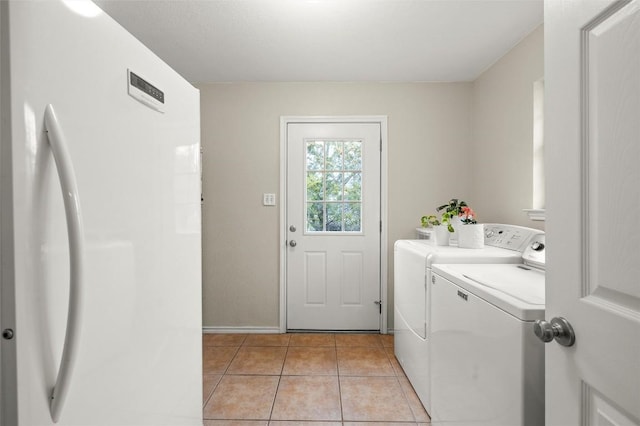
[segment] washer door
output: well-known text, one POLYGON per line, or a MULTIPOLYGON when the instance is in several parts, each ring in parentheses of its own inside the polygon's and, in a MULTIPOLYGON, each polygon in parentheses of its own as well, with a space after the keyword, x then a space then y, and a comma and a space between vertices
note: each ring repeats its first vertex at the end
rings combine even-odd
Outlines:
POLYGON ((543 346, 530 337, 531 323, 522 321, 436 274, 431 291, 432 300, 431 333, 431 412, 432 422, 500 426, 524 425, 524 419, 531 425, 544 424, 543 346))
MULTIPOLYGON (((427 294, 425 282, 426 268, 426 253, 416 250, 409 242, 398 241, 395 248, 394 267, 394 297, 395 311, 403 318, 399 319, 417 335, 423 339, 426 339, 427 325, 426 321, 427 309, 427 294)), ((396 319, 395 324, 400 323, 396 319)))

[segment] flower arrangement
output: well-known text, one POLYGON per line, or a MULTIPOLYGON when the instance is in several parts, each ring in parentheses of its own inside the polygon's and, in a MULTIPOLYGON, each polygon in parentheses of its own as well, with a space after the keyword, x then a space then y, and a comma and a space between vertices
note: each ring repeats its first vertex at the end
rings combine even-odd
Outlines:
POLYGON ((463 206, 460 210, 459 217, 461 218, 461 222, 464 224, 475 224, 477 223, 476 216, 475 212, 471 208, 467 206, 463 206))
POLYGON ((475 214, 467 204, 466 202, 461 200, 455 199, 451 199, 448 204, 444 204, 436 208, 437 213, 443 210, 441 223, 446 224, 448 229, 451 233, 456 232, 451 223, 452 218, 460 216, 462 223, 475 223, 475 214), (471 211, 473 217, 468 217, 465 212, 471 211), (473 222, 466 222, 465 219, 469 220, 473 220, 473 222), (465 217, 463 218, 463 214, 465 217), (462 210, 467 209, 469 210, 462 210))
MULTIPOLYGON (((476 215, 474 211, 465 201, 457 199, 452 199, 447 203, 436 208, 436 212, 441 212, 440 219, 435 215, 426 215, 421 218, 422 227, 435 227, 436 244, 441 245, 449 245, 449 234, 456 232, 451 221, 457 217, 462 225, 466 225, 477 224, 476 215)), ((477 227, 473 226, 468 227, 464 226, 458 230, 458 246, 465 248, 480 248, 484 246, 483 231, 482 224, 477 227)))
POLYGON ((424 228, 441 225, 446 225, 450 233, 455 231, 450 221, 455 217, 459 217, 462 224, 476 224, 477 222, 475 213, 473 210, 465 201, 457 199, 451 199, 448 204, 444 204, 436 208, 437 213, 443 211, 439 220, 436 215, 426 215, 421 217, 421 223, 424 228))

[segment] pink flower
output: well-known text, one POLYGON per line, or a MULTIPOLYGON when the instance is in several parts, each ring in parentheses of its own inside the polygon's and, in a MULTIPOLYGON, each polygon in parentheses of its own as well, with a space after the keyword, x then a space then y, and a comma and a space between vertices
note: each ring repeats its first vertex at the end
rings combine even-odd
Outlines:
POLYGON ((459 217, 460 217, 462 222, 465 223, 475 223, 476 214, 475 213, 471 208, 467 206, 463 206, 462 208, 461 206, 461 212, 459 213, 459 217))
POLYGON ((468 218, 473 218, 475 217, 475 213, 470 207, 466 206, 465 206, 461 208, 462 212, 460 214, 461 217, 468 218))

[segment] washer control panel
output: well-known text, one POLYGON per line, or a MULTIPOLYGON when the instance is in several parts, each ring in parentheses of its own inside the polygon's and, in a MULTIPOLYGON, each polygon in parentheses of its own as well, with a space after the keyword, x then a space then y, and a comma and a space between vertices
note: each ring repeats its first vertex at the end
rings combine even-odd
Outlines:
POLYGON ((530 228, 522 227, 514 225, 498 224, 484 224, 485 240, 484 238, 485 245, 491 246, 523 252, 525 250, 527 243, 532 240, 532 236, 543 233, 541 231, 530 228))

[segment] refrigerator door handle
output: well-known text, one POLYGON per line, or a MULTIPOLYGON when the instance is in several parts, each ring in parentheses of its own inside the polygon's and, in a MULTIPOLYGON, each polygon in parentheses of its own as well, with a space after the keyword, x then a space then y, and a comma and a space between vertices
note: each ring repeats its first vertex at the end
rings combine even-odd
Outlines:
POLYGON ((52 420, 55 424, 59 419, 67 396, 78 354, 81 327, 84 278, 84 233, 75 173, 64 137, 53 107, 50 103, 45 109, 44 124, 55 162, 64 200, 69 246, 70 268, 70 287, 68 313, 64 344, 58 375, 51 395, 50 410, 52 420))

